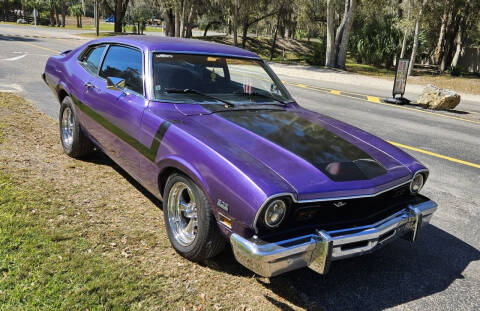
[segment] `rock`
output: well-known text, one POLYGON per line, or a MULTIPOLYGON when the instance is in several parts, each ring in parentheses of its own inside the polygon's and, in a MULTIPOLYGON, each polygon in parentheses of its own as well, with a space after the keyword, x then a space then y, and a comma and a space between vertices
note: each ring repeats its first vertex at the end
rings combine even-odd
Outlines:
POLYGON ((21 18, 19 19, 17 19, 16 23, 19 24, 25 24, 28 23, 24 20, 26 19, 21 18))
POLYGON ((454 91, 450 90, 444 89, 439 88, 429 83, 425 88, 422 93, 417 99, 417 103, 425 108, 436 110, 450 110, 455 108, 460 102, 461 98, 459 94, 454 91))

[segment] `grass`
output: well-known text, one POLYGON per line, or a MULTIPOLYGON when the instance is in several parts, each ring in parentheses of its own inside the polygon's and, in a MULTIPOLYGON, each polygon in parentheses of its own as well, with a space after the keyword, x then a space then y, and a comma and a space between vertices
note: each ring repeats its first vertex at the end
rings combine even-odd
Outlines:
MULTIPOLYGON (((473 75, 466 75, 455 77, 448 74, 432 75, 432 74, 416 72, 414 71, 413 75, 408 78, 408 83, 420 84, 421 85, 433 84, 439 87, 454 90, 460 93, 464 93, 480 95, 480 77, 473 75)), ((395 74, 395 70, 369 65, 356 63, 350 60, 347 60, 347 71, 359 74, 371 76, 380 78, 393 79, 395 74)))
POLYGON ((105 258, 92 251, 92 243, 78 236, 80 228, 70 227, 51 227, 52 220, 60 214, 75 215, 75 206, 65 207, 60 200, 52 198, 48 184, 41 185, 44 190, 40 192, 21 189, 10 176, 0 173, 0 256, 0 305, 2 310, 35 309, 51 310, 108 309, 140 308, 143 301, 148 300, 157 305, 162 305, 162 298, 155 295, 161 278, 150 279, 134 268, 105 258))
MULTIPOLYGON (((72 204, 66 194, 55 189, 49 180, 35 180, 36 187, 25 186, 21 176, 12 176, 4 172, 5 167, 0 167, 0 310, 92 310, 101 309, 108 310, 141 309, 145 303, 151 306, 166 307, 162 295, 158 295, 163 278, 159 276, 146 276, 143 271, 125 261, 106 257, 96 249, 92 242, 82 236, 85 229, 76 218, 82 206, 78 204, 72 204), (64 221, 69 218, 74 221, 64 221)), ((9 148, 6 130, 9 124, 0 121, 0 149, 9 148)), ((16 96, 0 96, 0 108, 4 109, 16 96)))
POLYGON ((382 77, 394 77, 395 71, 391 69, 379 67, 371 65, 363 64, 356 63, 350 60, 347 60, 346 67, 347 67, 347 71, 355 73, 373 76, 382 77))
MULTIPOLYGON (((237 263, 228 249, 216 258, 197 263, 190 262, 177 254, 170 245, 165 231, 160 203, 154 200, 101 152, 79 161, 65 156, 59 143, 57 122, 41 113, 23 99, 11 93, 0 93, 0 133, 4 136, 0 151, 0 310, 121 310, 125 309, 164 310, 276 310, 279 303, 298 310, 294 303, 274 292, 268 286, 258 282, 252 273, 237 263)), ((293 289, 286 294, 297 297, 293 289)))

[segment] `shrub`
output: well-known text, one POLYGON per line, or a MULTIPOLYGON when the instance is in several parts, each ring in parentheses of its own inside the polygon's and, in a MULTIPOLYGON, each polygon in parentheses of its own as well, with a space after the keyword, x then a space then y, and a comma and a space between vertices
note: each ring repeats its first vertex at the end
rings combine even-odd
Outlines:
POLYGON ((306 59, 306 62, 310 65, 321 66, 325 65, 325 56, 326 47, 324 42, 323 39, 320 43, 315 43, 311 56, 310 54, 306 59))

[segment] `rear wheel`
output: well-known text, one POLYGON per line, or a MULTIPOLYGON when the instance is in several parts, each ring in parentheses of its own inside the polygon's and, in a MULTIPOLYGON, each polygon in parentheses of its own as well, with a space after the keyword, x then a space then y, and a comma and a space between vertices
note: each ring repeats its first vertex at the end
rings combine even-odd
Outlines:
POLYGON ((66 154, 74 158, 84 157, 93 151, 93 145, 89 138, 84 134, 81 128, 76 115, 75 114, 72 101, 70 97, 66 96, 63 100, 60 108, 59 119, 60 136, 63 149, 66 154))
POLYGON ((167 234, 172 245, 179 254, 188 259, 194 261, 200 261, 214 256, 220 253, 223 249, 225 245, 225 240, 220 232, 206 197, 202 190, 190 179, 184 175, 176 173, 170 176, 166 183, 164 194, 164 202, 163 211, 167 234))

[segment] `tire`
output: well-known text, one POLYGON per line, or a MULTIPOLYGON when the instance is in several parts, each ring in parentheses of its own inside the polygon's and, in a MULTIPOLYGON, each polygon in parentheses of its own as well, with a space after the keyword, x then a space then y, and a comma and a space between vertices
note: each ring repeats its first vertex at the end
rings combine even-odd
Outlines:
POLYGON ((174 249, 182 256, 192 261, 199 261, 216 256, 225 248, 226 241, 220 231, 205 194, 191 179, 182 174, 174 173, 167 180, 164 192, 163 201, 164 220, 168 237, 174 249), (192 235, 188 234, 188 224, 195 223, 191 231, 192 235), (180 230, 184 225, 186 230, 180 230), (183 208, 177 208, 177 206, 183 206, 183 208), (189 197, 193 195, 193 199, 189 197))
POLYGON ((87 136, 83 133, 73 107, 72 99, 67 95, 62 101, 59 114, 59 122, 60 138, 64 152, 69 156, 75 158, 81 158, 91 153, 94 149, 94 145, 87 136))

